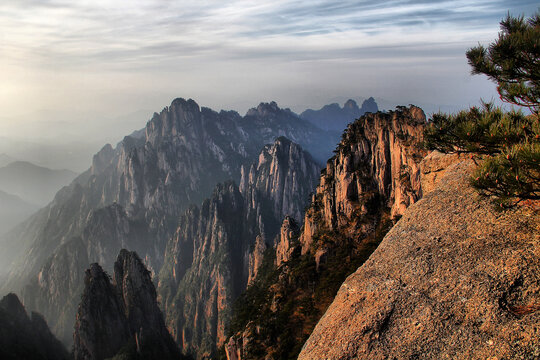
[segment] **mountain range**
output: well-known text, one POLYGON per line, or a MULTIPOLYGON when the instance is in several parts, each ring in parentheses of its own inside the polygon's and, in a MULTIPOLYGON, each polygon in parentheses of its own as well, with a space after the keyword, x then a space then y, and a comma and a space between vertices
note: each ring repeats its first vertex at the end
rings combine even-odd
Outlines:
MULTIPOLYGON (((336 141, 335 135, 318 128, 288 110, 280 109, 276 103, 263 103, 247 112, 244 118, 235 112, 216 112, 207 108, 201 108, 192 100, 177 99, 159 113, 155 113, 143 132, 136 132, 126 138, 115 148, 108 144, 95 156, 91 167, 58 193, 51 203, 2 238, 6 258, 13 259, 8 279, 3 288, 20 291, 26 305, 43 313, 56 333, 66 344, 70 342, 76 308, 83 286, 84 271, 89 263, 97 262, 110 272, 119 249, 126 248, 136 251, 155 275, 165 263, 167 244, 177 231, 178 218, 193 204, 200 204, 213 193, 217 184, 232 180, 240 186, 231 183, 222 189, 231 189, 231 196, 238 196, 241 187, 249 193, 251 217, 260 225, 261 234, 253 228, 254 235, 262 235, 262 227, 266 226, 269 236, 278 230, 280 219, 273 219, 285 211, 300 212, 308 201, 308 194, 315 185, 315 180, 304 181, 299 175, 310 169, 311 179, 315 179, 320 167, 321 159, 329 157, 336 141), (266 197, 258 198, 263 183, 249 185, 258 171, 268 174, 279 171, 274 184, 284 187, 285 195, 279 193, 267 194, 282 202, 268 207, 266 197), (292 146, 290 140, 297 141, 316 156, 304 155, 297 145, 292 146), (280 136, 284 138, 274 145, 280 150, 264 147, 280 136), (299 161, 300 170, 289 167, 289 161, 299 161), (252 168, 252 164, 260 164, 260 169, 252 168), (270 160, 276 155, 280 160, 270 160), (283 169, 276 169, 278 163, 283 169)), ((266 192, 279 190, 267 186, 266 192)), ((255 236, 245 241, 255 241, 255 236)))
POLYGON ((69 170, 56 170, 47 168, 25 161, 14 161, 0 168, 0 190, 19 197, 28 203, 34 204, 41 207, 46 205, 52 201, 55 195, 61 187, 69 184, 77 175, 77 174, 69 170))
POLYGON ((145 128, 133 132, 114 147, 107 143, 93 158, 91 167, 55 194, 52 202, 0 237, 1 262, 5 267, 0 292, 18 292, 25 307, 13 293, 0 302, 0 328, 20 334, 21 347, 9 332, 3 335, 0 352, 19 359, 29 350, 43 358, 108 359, 188 358, 201 359, 323 359, 452 357, 452 353, 464 358, 534 358, 538 354, 538 256, 539 213, 522 207, 505 213, 494 209, 487 200, 477 201, 468 181, 476 160, 463 156, 429 153, 421 146, 427 121, 423 110, 413 105, 386 112, 376 111, 376 103, 368 98, 360 108, 350 99, 343 108, 336 104, 298 115, 271 102, 258 104, 243 116, 233 111, 215 111, 198 105, 194 100, 177 99, 150 119, 145 128), (43 314, 27 315, 25 308, 43 314), (71 354, 54 338, 49 327, 71 354))
POLYGON ((349 123, 353 122, 354 120, 367 113, 375 113, 379 110, 378 106, 373 97, 371 97, 363 101, 363 102, 360 108, 355 101, 351 99, 347 100, 342 107, 335 103, 323 106, 321 109, 317 110, 308 109, 301 113, 300 117, 314 124, 322 129, 343 132, 349 123))

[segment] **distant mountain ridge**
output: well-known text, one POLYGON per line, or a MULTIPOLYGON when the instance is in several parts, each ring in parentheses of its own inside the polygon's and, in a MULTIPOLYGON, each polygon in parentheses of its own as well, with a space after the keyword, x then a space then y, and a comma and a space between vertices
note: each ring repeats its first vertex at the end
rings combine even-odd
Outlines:
POLYGON ((347 126, 350 123, 366 113, 376 113, 379 109, 373 97, 370 97, 363 102, 360 108, 355 101, 351 99, 347 100, 342 107, 335 103, 323 106, 321 109, 317 110, 308 109, 300 114, 301 118, 309 121, 320 128, 326 130, 330 130, 342 132, 347 126))
POLYGON ((70 170, 55 170, 40 166, 34 164, 26 161, 14 161, 5 166, 0 168, 0 189, 6 192, 17 196, 29 203, 43 206, 53 200, 54 196, 58 191, 62 187, 69 184, 78 174, 70 170))
POLYGON ((38 207, 25 201, 19 197, 0 190, 0 234, 5 233, 19 223, 25 220, 34 212, 38 210, 38 207))

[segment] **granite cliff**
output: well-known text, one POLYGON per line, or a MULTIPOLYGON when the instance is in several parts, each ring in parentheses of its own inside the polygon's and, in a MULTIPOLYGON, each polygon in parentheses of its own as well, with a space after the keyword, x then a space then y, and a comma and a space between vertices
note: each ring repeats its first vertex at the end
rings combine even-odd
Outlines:
POLYGON ((299 353, 302 345, 332 300, 342 281, 369 257, 393 223, 402 215, 406 208, 421 197, 420 174, 419 164, 425 153, 418 146, 422 139, 425 117, 421 109, 413 106, 396 108, 396 112, 367 114, 348 126, 333 156, 328 162, 320 177, 320 182, 305 215, 301 233, 293 219, 286 218, 281 227, 276 247, 268 250, 257 278, 235 304, 229 335, 234 335, 226 342, 225 351, 229 359, 253 359, 258 358, 273 359, 292 358, 299 353))
POLYGON ((456 358, 513 359, 537 359, 540 355, 540 344, 538 340, 540 297, 539 261, 540 215, 526 206, 507 211, 498 211, 488 199, 479 198, 469 184, 470 171, 476 166, 472 160, 432 153, 422 163, 424 198, 408 208, 366 263, 344 282, 334 300, 304 346, 298 359, 407 359, 420 358, 433 359, 456 358))
POLYGON ((112 280, 97 263, 93 263, 85 273, 85 286, 77 312, 74 335, 73 356, 75 360, 99 360, 108 358, 129 359, 182 359, 180 352, 166 328, 156 299, 157 295, 149 272, 135 252, 121 250, 114 265, 114 274, 112 280))
POLYGON ((251 166, 243 168, 240 188, 233 181, 216 186, 212 197, 204 201, 201 206, 188 209, 181 218, 176 233, 167 246, 164 266, 161 271, 158 291, 166 314, 167 325, 176 341, 182 346, 184 352, 192 354, 199 358, 216 357, 216 347, 222 345, 226 339, 226 329, 229 322, 232 303, 245 289, 247 285, 256 275, 261 264, 265 248, 274 244, 274 240, 280 229, 280 220, 288 214, 303 214, 303 208, 309 200, 309 194, 315 187, 320 169, 310 155, 297 145, 284 138, 278 138, 274 143, 263 148, 257 162, 251 166))

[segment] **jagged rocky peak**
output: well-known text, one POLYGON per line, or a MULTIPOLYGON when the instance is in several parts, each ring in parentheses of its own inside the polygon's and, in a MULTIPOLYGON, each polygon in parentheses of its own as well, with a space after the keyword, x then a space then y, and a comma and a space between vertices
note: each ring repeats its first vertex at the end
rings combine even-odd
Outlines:
POLYGON ((271 115, 280 113, 284 112, 292 114, 289 109, 281 109, 275 101, 271 101, 270 103, 266 103, 262 102, 256 108, 252 108, 247 111, 246 116, 267 117, 271 115))
POLYGON ((279 266, 284 263, 290 260, 294 253, 300 249, 298 240, 300 233, 300 229, 296 221, 291 216, 286 216, 282 224, 276 246, 276 266, 280 267, 279 266))
POLYGON ((300 118, 307 120, 322 129, 342 132, 347 125, 359 117, 368 112, 377 112, 378 108, 375 100, 371 97, 363 102, 362 107, 359 109, 357 102, 351 99, 347 100, 342 107, 337 103, 328 104, 317 110, 308 109, 300 114, 300 118))
POLYGON ((150 358, 171 359, 180 358, 180 353, 170 335, 165 327, 161 312, 158 307, 156 297, 156 292, 149 273, 136 253, 125 250, 121 250, 114 267, 115 269, 112 282, 108 274, 96 263, 91 264, 85 275, 85 287, 78 310, 75 325, 73 355, 76 360, 103 359, 121 355, 128 359, 141 358, 150 358))
POLYGON ((18 297, 13 293, 9 293, 0 300, 0 359, 31 359, 60 360, 69 359, 69 354, 63 346, 52 334, 42 315, 32 312, 30 318, 18 297))
MULTIPOLYGON (((291 216, 300 219, 303 215, 304 207, 308 200, 310 193, 317 183, 320 171, 320 167, 312 157, 297 144, 282 136, 276 139, 274 143, 264 147, 260 154, 257 162, 249 167, 242 167, 241 173, 240 190, 252 208, 255 209, 268 203, 275 217, 279 222, 286 216, 291 216)), ((277 227, 274 232, 269 232, 268 236, 274 237, 277 227)))
POLYGON ((349 99, 344 104, 343 108, 346 109, 354 111, 358 111, 360 110, 355 100, 349 99))
POLYGON ((421 197, 420 171, 419 164, 425 153, 419 146, 426 120, 424 112, 415 106, 397 108, 395 112, 367 114, 348 126, 336 150, 336 154, 327 163, 326 169, 322 172, 320 183, 314 196, 312 206, 306 214, 304 231, 301 238, 304 253, 308 250, 313 241, 313 237, 319 229, 342 230, 346 233, 365 233, 371 231, 370 224, 354 222, 355 218, 367 217, 373 209, 388 208, 392 218, 399 217, 407 207, 421 197))
POLYGON ((0 307, 9 313, 13 316, 18 319, 28 319, 27 313, 19 299, 17 295, 13 293, 9 293, 8 295, 4 296, 0 302, 0 307))
POLYGON ((378 106, 374 98, 372 97, 369 98, 363 101, 360 111, 362 114, 369 113, 367 112, 375 113, 379 111, 378 106))
POLYGON ((201 116, 201 111, 199 105, 192 99, 186 100, 182 98, 178 98, 173 100, 170 106, 163 109, 160 114, 155 113, 147 125, 146 130, 146 140, 153 144, 157 143, 162 137, 173 137, 179 135, 180 133, 190 131, 185 128, 200 126, 201 116))
POLYGON ((268 246, 265 241, 263 237, 259 235, 256 239, 253 250, 249 255, 249 262, 248 285, 252 283, 255 279, 257 277, 258 271, 263 262, 264 254, 268 246))
POLYGON ((106 167, 110 164, 113 159, 115 155, 115 151, 111 145, 112 144, 106 144, 100 151, 93 156, 92 165, 90 171, 92 175, 98 174, 104 171, 106 167))

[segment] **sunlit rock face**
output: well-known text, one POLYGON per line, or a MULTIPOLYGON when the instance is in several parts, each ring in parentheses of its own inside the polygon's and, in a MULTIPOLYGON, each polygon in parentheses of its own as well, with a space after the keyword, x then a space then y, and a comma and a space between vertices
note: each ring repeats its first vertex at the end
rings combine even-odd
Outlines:
POLYGON ((488 198, 479 198, 468 182, 476 165, 472 159, 433 153, 422 162, 422 184, 427 185, 425 196, 406 210, 400 220, 390 231, 368 261, 343 283, 336 297, 303 347, 299 359, 407 359, 419 357, 429 359, 459 358, 484 359, 531 359, 540 357, 538 334, 539 322, 539 263, 540 215, 528 207, 520 207, 509 211, 499 212, 488 198))
POLYGON ((320 229, 340 230, 351 234, 369 229, 359 229, 354 219, 361 218, 370 212, 372 205, 382 201, 385 206, 389 208, 391 217, 399 217, 408 206, 421 197, 421 191, 419 163, 424 153, 418 148, 419 142, 422 138, 425 115, 419 107, 399 108, 395 112, 370 114, 349 125, 338 148, 337 154, 328 161, 313 199, 313 205, 304 218, 304 231, 301 236, 303 253, 307 252, 313 242, 313 236, 320 229))

